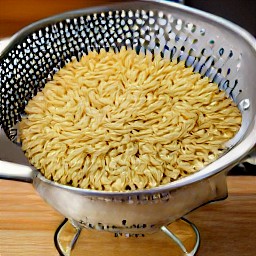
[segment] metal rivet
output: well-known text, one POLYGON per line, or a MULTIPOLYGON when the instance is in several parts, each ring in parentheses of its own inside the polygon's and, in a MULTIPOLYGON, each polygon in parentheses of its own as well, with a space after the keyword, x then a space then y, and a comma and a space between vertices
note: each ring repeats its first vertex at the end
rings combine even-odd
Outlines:
POLYGON ((250 100, 249 99, 245 99, 243 100, 239 103, 239 104, 242 109, 245 110, 249 109, 250 105, 250 100))

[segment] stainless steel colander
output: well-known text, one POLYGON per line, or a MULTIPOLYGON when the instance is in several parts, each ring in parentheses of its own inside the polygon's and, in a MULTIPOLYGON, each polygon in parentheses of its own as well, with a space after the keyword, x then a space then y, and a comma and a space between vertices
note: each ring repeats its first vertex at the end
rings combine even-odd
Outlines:
POLYGON ((0 56, 1 79, 0 96, 0 116, 1 126, 9 140, 19 144, 19 136, 15 125, 20 121, 27 103, 36 93, 42 89, 47 81, 51 80, 54 74, 74 56, 78 59, 92 50, 108 49, 113 48, 116 52, 123 46, 148 54, 160 53, 163 58, 180 61, 184 60, 187 66, 191 66, 203 76, 207 76, 231 97, 241 110, 242 116, 242 127, 236 136, 228 143, 229 151, 224 155, 200 171, 190 176, 168 184, 151 189, 128 192, 107 192, 82 189, 61 185, 46 179, 34 167, 0 161, 0 178, 31 182, 42 198, 58 211, 78 226, 116 232, 138 233, 153 232, 204 204, 227 196, 227 192, 225 175, 232 167, 245 160, 255 162, 256 128, 256 41, 249 33, 237 26, 219 17, 177 4, 160 1, 138 1, 69 12, 45 19, 28 26, 13 36, 10 42, 0 56))

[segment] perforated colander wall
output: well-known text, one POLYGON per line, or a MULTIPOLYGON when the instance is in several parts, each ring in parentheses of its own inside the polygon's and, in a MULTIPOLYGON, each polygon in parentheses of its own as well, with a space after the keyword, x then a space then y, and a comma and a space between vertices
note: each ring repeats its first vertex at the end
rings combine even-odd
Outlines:
POLYGON ((220 88, 226 90, 229 95, 235 99, 240 92, 236 87, 237 83, 236 74, 240 67, 241 54, 229 48, 225 48, 217 44, 216 41, 206 29, 190 22, 185 21, 171 14, 162 11, 140 10, 118 10, 114 11, 100 12, 72 18, 68 18, 51 24, 38 29, 27 36, 7 53, 1 59, 0 69, 1 73, 0 105, 1 125, 11 140, 16 140, 16 130, 14 126, 20 119, 27 103, 38 91, 42 89, 47 81, 52 79, 53 75, 74 56, 78 59, 89 51, 112 48, 118 51, 122 46, 131 47, 139 53, 153 54, 160 53, 163 58, 185 60, 187 66, 193 66, 195 72, 199 72, 219 84, 220 88))

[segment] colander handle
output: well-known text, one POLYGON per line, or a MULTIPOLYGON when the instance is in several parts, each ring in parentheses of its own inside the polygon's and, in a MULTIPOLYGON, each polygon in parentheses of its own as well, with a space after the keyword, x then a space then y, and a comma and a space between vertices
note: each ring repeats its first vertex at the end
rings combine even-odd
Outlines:
POLYGON ((34 171, 33 167, 19 164, 3 161, 0 160, 0 179, 13 180, 19 181, 32 183, 33 179, 35 175, 35 169, 34 171))
POLYGON ((256 144, 252 150, 243 161, 244 162, 250 163, 251 164, 256 165, 256 144))

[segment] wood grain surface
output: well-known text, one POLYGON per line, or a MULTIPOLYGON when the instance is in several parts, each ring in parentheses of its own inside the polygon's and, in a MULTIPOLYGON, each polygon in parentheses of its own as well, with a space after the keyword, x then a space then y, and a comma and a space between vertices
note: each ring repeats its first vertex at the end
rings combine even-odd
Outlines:
MULTIPOLYGON (((201 235, 201 244, 198 256, 253 256, 256 243, 256 176, 235 176, 228 178, 229 196, 226 200, 206 205, 185 216, 191 221, 197 225, 201 235)), ((0 256, 22 255, 27 256, 42 255, 58 255, 54 245, 53 238, 56 229, 64 218, 49 207, 37 194, 30 184, 0 180, 0 256)), ((110 233, 105 233, 97 231, 91 231, 85 230, 78 241, 76 249, 72 255, 89 255, 115 256, 120 255, 124 256, 133 255, 133 256, 144 255, 155 256, 153 255, 174 256, 182 255, 170 240, 161 232, 143 237, 135 238, 115 237, 110 233)), ((179 225, 175 224, 174 228, 183 239, 187 239, 188 248, 194 242, 192 233, 185 229, 178 230, 179 225)))
POLYGON ((68 11, 85 8, 93 6, 105 5, 111 3, 118 2, 114 0, 65 0, 58 0, 54 1, 50 0, 39 0, 35 1, 29 0, 21 0, 17 1, 13 0, 0 0, 0 38, 9 37, 15 33, 19 30, 33 22, 37 21, 44 18, 57 14, 68 11))

